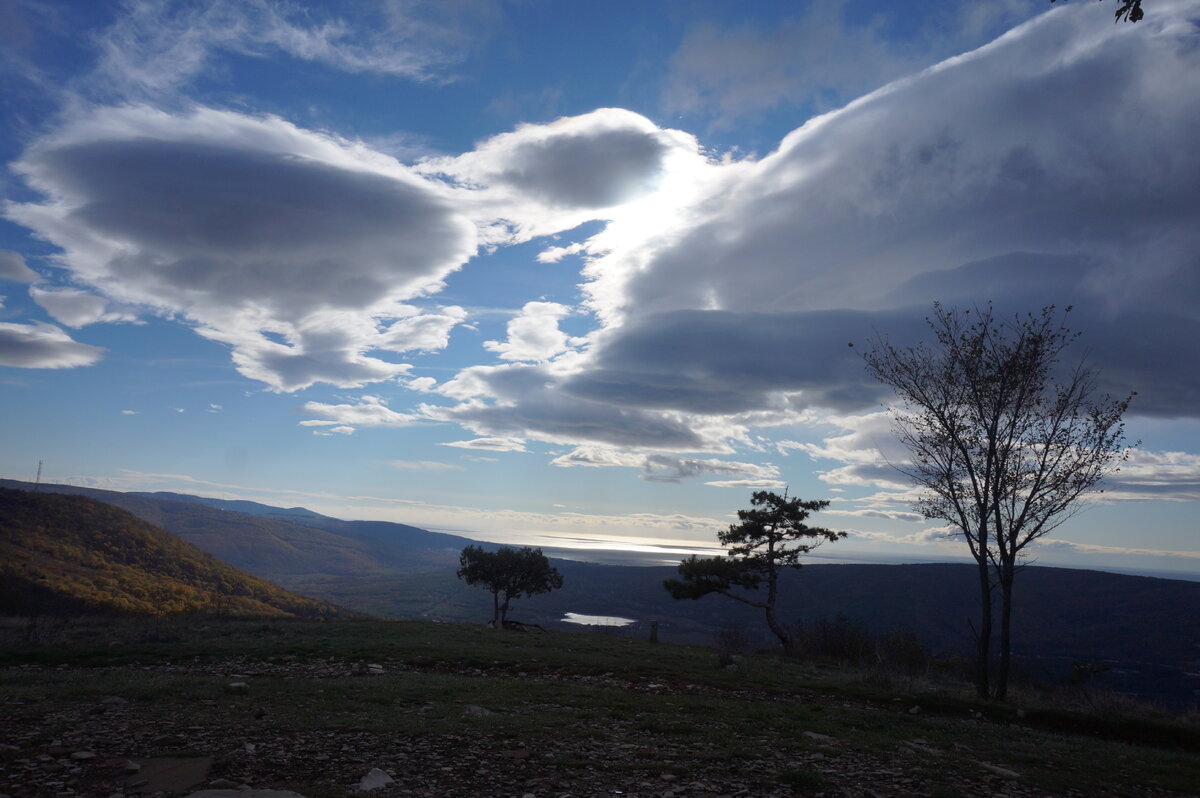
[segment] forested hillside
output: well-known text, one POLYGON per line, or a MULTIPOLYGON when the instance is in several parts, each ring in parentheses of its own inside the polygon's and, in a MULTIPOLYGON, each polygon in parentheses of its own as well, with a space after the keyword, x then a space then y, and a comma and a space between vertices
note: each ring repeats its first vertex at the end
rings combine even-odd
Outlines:
POLYGON ((195 612, 245 616, 327 616, 341 613, 336 607, 297 595, 230 565, 119 508, 82 496, 28 492, 0 488, 0 612, 25 613, 91 612, 159 615, 195 612))
MULTIPOLYGON (((290 585, 332 577, 354 577, 392 575, 456 567, 459 551, 473 540, 428 531, 403 524, 340 520, 297 508, 286 510, 250 502, 230 501, 170 493, 129 493, 66 485, 41 485, 40 492, 87 496, 122 508, 147 522, 180 537, 221 560, 279 584, 290 585)), ((0 487, 31 490, 31 483, 0 479, 0 487)))

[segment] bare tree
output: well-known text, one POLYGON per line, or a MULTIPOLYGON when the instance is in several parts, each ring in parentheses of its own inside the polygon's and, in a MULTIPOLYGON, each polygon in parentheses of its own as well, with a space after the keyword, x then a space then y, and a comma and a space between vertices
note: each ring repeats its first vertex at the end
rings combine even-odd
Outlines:
POLYGON ((996 319, 991 308, 958 311, 935 304, 933 316, 927 319, 936 340, 935 346, 896 347, 877 335, 864 357, 868 371, 895 390, 900 403, 891 409, 895 434, 912 454, 912 462, 897 467, 922 490, 915 507, 927 518, 948 521, 965 540, 977 565, 981 606, 977 639, 976 692, 982 697, 1006 698, 1011 654, 1012 585, 1030 544, 1046 535, 1082 508, 1078 500, 1119 467, 1126 455, 1123 416, 1133 394, 1121 400, 1098 394, 1095 370, 1081 361, 1071 368, 1059 363, 1063 351, 1079 336, 1063 324, 1070 307, 1060 314, 1054 306, 1007 321, 996 319), (993 682, 990 669, 993 609, 991 596, 1000 587, 1000 660, 993 682))
POLYGON ((827 507, 828 500, 804 501, 798 498, 788 499, 786 489, 782 496, 769 491, 758 491, 752 494, 751 509, 738 511, 739 523, 718 534, 719 541, 729 548, 729 557, 698 558, 694 555, 678 564, 679 579, 665 580, 664 587, 676 599, 698 599, 710 593, 717 593, 765 611, 767 625, 780 641, 786 652, 792 649, 792 637, 776 617, 779 573, 783 568, 801 568, 800 558, 826 540, 832 541, 845 537, 847 533, 807 526, 804 522, 811 514, 827 507), (766 582, 766 595, 745 592, 755 591, 766 582))

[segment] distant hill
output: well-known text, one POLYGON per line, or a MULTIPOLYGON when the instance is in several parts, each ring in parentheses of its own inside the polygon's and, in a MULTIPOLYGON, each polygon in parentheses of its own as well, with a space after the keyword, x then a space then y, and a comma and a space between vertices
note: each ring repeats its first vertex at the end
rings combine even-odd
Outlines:
POLYGON ((229 510, 254 515, 291 521, 313 518, 329 518, 302 507, 281 508, 245 500, 227 500, 170 492, 161 491, 159 492, 133 492, 129 495, 143 496, 148 498, 202 504, 220 509, 229 510))
POLYGON ((238 616, 331 616, 345 613, 334 606, 294 594, 223 562, 126 511, 88 497, 48 493, 38 493, 0 488, 0 612, 53 614, 71 612, 160 615, 193 612, 238 616))
MULTIPOLYGON (((285 585, 333 577, 371 577, 419 572, 457 565, 460 550, 475 540, 423 530, 409 525, 366 521, 343 521, 300 508, 286 510, 252 502, 230 501, 172 493, 130 493, 47 483, 38 487, 40 492, 88 496, 119 507, 191 543, 218 558, 257 575, 285 585)), ((34 484, 0 479, 0 487, 32 491, 34 484)))

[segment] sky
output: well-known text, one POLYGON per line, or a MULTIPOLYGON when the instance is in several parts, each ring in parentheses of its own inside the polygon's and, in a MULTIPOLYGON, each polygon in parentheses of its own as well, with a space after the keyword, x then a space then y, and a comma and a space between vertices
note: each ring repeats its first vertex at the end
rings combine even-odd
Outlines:
POLYGON ((917 513, 887 412, 894 396, 868 375, 855 349, 878 335, 905 346, 923 339, 932 302, 963 309, 991 304, 1005 317, 1058 304, 1081 337, 1068 354, 1097 368, 1103 392, 1136 395, 1125 420, 1132 449, 1121 471, 1031 553, 1039 564, 1200 574, 1200 0, 1151 0, 1143 22, 1113 24, 1114 3, 995 0, 980 3, 802 2, 465 0, 352 3, 255 0, 84 2, 0 0, 0 477, 76 484, 119 490, 167 490, 309 508, 335 517, 391 520, 503 543, 676 552, 708 549, 758 489, 832 502, 812 521, 850 534, 814 554, 829 561, 926 561, 967 557, 963 541, 917 513))

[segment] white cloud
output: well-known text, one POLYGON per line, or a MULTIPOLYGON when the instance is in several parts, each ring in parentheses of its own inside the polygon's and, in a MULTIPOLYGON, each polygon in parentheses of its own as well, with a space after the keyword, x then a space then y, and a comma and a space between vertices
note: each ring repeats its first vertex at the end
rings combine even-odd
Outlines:
POLYGON ((890 510, 874 509, 846 510, 828 509, 823 512, 827 515, 843 516, 865 518, 874 518, 915 523, 920 523, 926 520, 923 516, 917 513, 890 510))
POLYGON ((347 425, 334 425, 330 426, 326 426, 313 430, 313 435, 327 437, 337 434, 347 436, 355 433, 355 428, 347 425))
POLYGON ((1196 3, 1165 4, 1153 25, 1095 25, 1095 15, 1078 6, 1044 15, 989 45, 888 86, 802 126, 763 159, 724 164, 700 195, 639 236, 615 221, 591 240, 585 273, 590 307, 607 326, 592 337, 591 353, 565 385, 574 395, 627 408, 665 408, 719 415, 778 405, 860 410, 885 398, 847 342, 863 342, 876 329, 903 344, 925 333, 920 319, 934 299, 965 305, 994 299, 1003 314, 1052 302, 1076 305, 1074 317, 1110 390, 1121 395, 1136 386, 1135 412, 1194 415, 1200 374, 1186 365, 1200 359, 1200 325, 1192 312, 1200 297, 1196 257, 1200 236, 1192 221, 1200 201, 1200 151, 1190 145, 1200 113, 1200 56, 1194 26, 1180 24, 1196 3), (1157 199, 1128 206, 1129 193, 1157 199))
MULTIPOLYGON (((910 487, 907 491, 874 494, 859 501, 880 504, 912 503, 918 497, 910 481, 900 469, 908 463, 909 455, 892 433, 888 414, 882 412, 862 415, 828 416, 821 422, 846 430, 845 434, 827 437, 819 444, 785 440, 776 443, 780 452, 802 451, 814 458, 832 460, 846 465, 816 472, 821 480, 832 485, 891 487, 910 487)), ((1152 451, 1129 449, 1127 462, 1121 464, 1120 471, 1102 483, 1103 494, 1091 494, 1091 498, 1106 502, 1126 500, 1160 500, 1189 501, 1200 500, 1200 454, 1175 451, 1152 451)), ((899 520, 917 520, 915 516, 899 520)))
POLYGON ((485 437, 468 440, 440 443, 444 446, 469 449, 508 452, 526 452, 524 441, 518 438, 490 437, 485 437))
POLYGON ((54 325, 38 322, 27 324, 0 322, 0 365, 24 368, 42 368, 57 369, 91 365, 100 359, 104 351, 102 348, 74 341, 62 330, 54 325))
POLYGON ((439 289, 443 278, 467 260, 476 249, 473 224, 454 210, 448 190, 423 179, 393 160, 355 143, 304 130, 275 117, 253 117, 205 108, 174 114, 139 106, 122 106, 73 115, 60 130, 34 142, 14 167, 45 201, 9 204, 7 215, 63 249, 59 263, 72 271, 74 279, 116 302, 182 315, 196 323, 200 334, 231 346, 238 371, 279 391, 297 390, 319 381, 350 388, 402 374, 408 367, 367 354, 372 350, 429 350, 444 347, 449 329, 466 316, 460 307, 425 314, 402 302, 439 289))
POLYGON ((916 546, 937 547, 947 551, 953 550, 966 555, 961 543, 956 540, 960 534, 957 530, 947 527, 929 527, 904 534, 896 534, 885 532, 855 530, 850 533, 850 537, 856 540, 866 540, 884 543, 916 546))
POLYGON ((554 465, 560 467, 615 467, 642 468, 647 456, 643 453, 619 450, 607 447, 589 445, 576 447, 570 452, 560 455, 550 462, 554 465))
POLYGON ((139 414, 139 411, 126 409, 121 411, 121 414, 124 415, 130 416, 139 414))
POLYGON ((224 409, 222 405, 214 403, 209 403, 209 406, 207 412, 212 413, 219 413, 224 409))
POLYGON ((109 302, 100 297, 77 289, 30 286, 29 293, 36 303, 43 308, 57 321, 69 327, 77 328, 99 322, 123 322, 136 321, 136 315, 126 310, 111 307, 109 302))
MULTIPOLYGON (((779 471, 774 465, 759 465, 750 463, 709 458, 702 459, 677 457, 659 454, 653 454, 646 457, 641 478, 651 481, 677 482, 683 479, 707 474, 752 477, 752 481, 758 483, 771 483, 775 487, 781 487, 785 484, 778 479, 779 471)), ((709 482, 705 484, 725 486, 721 483, 709 482)))
POLYGON ((787 483, 781 480, 763 479, 743 479, 741 480, 728 480, 708 481, 703 484, 708 486, 728 488, 733 488, 757 490, 777 490, 785 488, 787 483))
MULTIPOLYGON (((811 3, 794 17, 777 22, 768 28, 723 23, 703 22, 693 25, 670 60, 662 97, 670 110, 711 115, 721 125, 728 125, 736 118, 782 105, 794 107, 810 104, 819 110, 842 103, 897 78, 980 43, 1031 15, 1034 6, 1020 1, 954 5, 937 13, 939 26, 920 33, 913 39, 903 40, 888 33, 889 21, 880 13, 859 24, 847 23, 844 2, 811 3)), ((908 16, 909 10, 897 5, 891 13, 908 16)))
POLYGON ((409 379, 404 381, 404 385, 411 390, 426 393, 430 393, 435 392, 437 385, 436 379, 429 377, 420 377, 409 379))
POLYGON ((436 312, 421 313, 417 308, 411 308, 412 315, 390 324, 382 331, 377 348, 398 352, 422 351, 429 352, 441 350, 447 346, 451 330, 466 319, 467 313, 463 308, 456 306, 447 306, 436 312))
POLYGON ((1033 554, 1045 552, 1060 552, 1076 554, 1109 555, 1117 555, 1123 558, 1134 556, 1148 556, 1193 559, 1200 560, 1200 551, 1174 550, 1164 550, 1136 547, 1125 547, 1080 543, 1063 540, 1043 538, 1034 543, 1032 549, 1033 554))
POLYGON ((392 467, 402 470, 423 471, 433 471, 462 470, 463 466, 455 464, 423 460, 419 461, 399 460, 392 460, 387 463, 392 467))
POLYGON ((527 365, 471 366, 440 387, 440 393, 460 402, 452 407, 423 404, 419 410, 430 419, 457 423, 479 435, 542 440, 546 442, 572 444, 588 442, 620 447, 681 451, 729 451, 727 429, 715 430, 710 424, 675 413, 627 409, 574 397, 558 388, 559 379, 550 367, 527 365))
POLYGON ((158 96, 172 92, 205 70, 216 52, 260 57, 276 52, 350 72, 375 72, 425 81, 436 77, 441 69, 463 57, 473 43, 466 22, 476 31, 487 28, 476 23, 496 17, 497 7, 489 0, 450 4, 391 0, 363 5, 341 3, 333 14, 317 6, 299 6, 273 0, 209 0, 203 4, 180 3, 169 0, 136 0, 123 4, 113 25, 96 39, 100 52, 97 81, 121 94, 158 96))
POLYGON ((879 464, 889 462, 905 462, 908 454, 897 442, 892 432, 890 415, 886 411, 861 415, 829 416, 822 419, 823 423, 849 431, 842 435, 826 437, 820 445, 793 441, 780 441, 777 445, 782 450, 796 450, 804 452, 814 459, 830 459, 846 463, 867 464, 879 464))
POLYGON ((7 280, 25 283, 32 283, 39 279, 39 275, 27 266, 24 258, 20 253, 10 250, 0 249, 0 280, 7 280))
POLYGON ((779 471, 775 466, 724 460, 712 458, 700 459, 616 449, 602 446, 583 445, 550 461, 553 465, 561 467, 623 467, 641 470, 640 478, 647 481, 675 483, 704 475, 723 475, 745 477, 749 479, 706 482, 709 486, 728 487, 781 488, 786 484, 778 479, 779 471))
POLYGON ((570 308, 561 304, 550 302, 532 301, 525 304, 520 314, 507 323, 507 339, 503 341, 485 341, 484 348, 497 353, 501 360, 544 362, 567 350, 569 346, 568 337, 558 326, 560 320, 571 313, 570 308))
POLYGON ((302 413, 318 417, 300 422, 302 426, 322 427, 337 424, 355 427, 399 427, 410 426, 421 421, 418 416, 396 412, 387 407, 379 397, 365 396, 356 404, 330 404, 311 401, 304 404, 301 408, 302 413))
POLYGON ((1105 501, 1138 500, 1200 501, 1200 454, 1175 451, 1157 452, 1138 449, 1133 449, 1118 473, 1106 480, 1103 485, 1104 495, 1097 497, 1105 501))
POLYGON ((418 167, 424 173, 448 178, 470 192, 465 196, 489 241, 510 243, 569 230, 586 221, 627 216, 643 202, 661 203, 706 165, 695 137, 679 131, 661 129, 643 116, 620 108, 602 108, 580 116, 564 117, 545 125, 524 125, 479 143, 473 151, 457 156, 428 159, 418 167))
POLYGON ((581 242, 577 242, 566 246, 559 247, 557 246, 548 248, 539 253, 536 258, 539 263, 557 263, 569 255, 575 255, 585 251, 585 244, 581 242))

